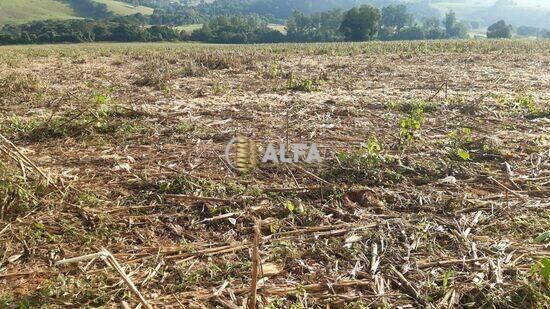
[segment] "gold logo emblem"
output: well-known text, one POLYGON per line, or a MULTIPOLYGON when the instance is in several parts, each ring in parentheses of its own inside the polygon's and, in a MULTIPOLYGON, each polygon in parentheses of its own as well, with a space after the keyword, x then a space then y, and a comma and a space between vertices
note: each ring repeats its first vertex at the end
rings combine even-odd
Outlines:
POLYGON ((242 173, 247 173, 258 166, 258 147, 256 142, 252 140, 245 138, 241 137, 237 137, 232 140, 228 145, 226 152, 226 156, 230 151, 232 146, 234 146, 234 154, 233 152, 234 160, 234 168, 238 171, 242 173))

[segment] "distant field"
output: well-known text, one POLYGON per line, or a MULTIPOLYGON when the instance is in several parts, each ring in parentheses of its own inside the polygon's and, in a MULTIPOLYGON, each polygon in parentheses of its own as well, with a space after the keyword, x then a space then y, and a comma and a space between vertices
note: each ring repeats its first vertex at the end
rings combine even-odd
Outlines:
POLYGON ((70 6, 54 0, 0 0, 0 24, 15 23, 22 23, 34 20, 55 19, 68 19, 76 17, 74 12, 70 6))
MULTIPOLYGON (((199 29, 202 27, 202 24, 191 24, 187 25, 184 25, 176 27, 176 28, 180 30, 184 30, 188 32, 190 32, 194 30, 199 29)), ((268 26, 273 29, 276 30, 280 31, 282 33, 286 33, 286 30, 284 25, 274 24, 269 24, 268 26)))
POLYGON ((108 10, 116 14, 123 15, 130 15, 140 13, 145 15, 149 15, 153 13, 154 9, 148 7, 142 6, 136 6, 123 2, 111 0, 95 0, 95 2, 103 3, 107 5, 108 10))
POLYGON ((268 26, 273 29, 286 34, 286 29, 285 25, 275 24, 269 24, 268 26))
POLYGON ((200 29, 202 26, 202 24, 191 24, 187 25, 184 25, 176 27, 176 29, 181 30, 186 30, 184 31, 190 32, 194 30, 200 29))

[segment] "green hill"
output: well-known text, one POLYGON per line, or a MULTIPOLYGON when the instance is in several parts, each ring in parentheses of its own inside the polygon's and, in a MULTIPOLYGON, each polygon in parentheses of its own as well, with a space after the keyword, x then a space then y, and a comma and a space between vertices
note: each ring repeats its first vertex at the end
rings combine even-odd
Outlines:
MULTIPOLYGON (((11 23, 19 24, 35 20, 56 19, 63 19, 80 18, 84 16, 78 16, 66 1, 50 0, 0 0, 0 25, 11 23)), ((130 4, 113 0, 93 0, 97 2, 106 4, 109 11, 121 15, 129 15, 137 13, 148 14, 152 14, 154 9, 143 6, 134 6, 130 4)))
POLYGON ((67 19, 76 17, 72 8, 68 5, 55 0, 0 0, 0 24, 13 23, 22 23, 34 20, 53 19, 67 19))

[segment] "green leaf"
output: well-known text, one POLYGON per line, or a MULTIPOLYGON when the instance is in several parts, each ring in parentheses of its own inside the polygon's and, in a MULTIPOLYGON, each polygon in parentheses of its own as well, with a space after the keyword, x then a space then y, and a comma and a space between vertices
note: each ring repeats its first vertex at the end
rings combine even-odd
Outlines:
POLYGON ((535 241, 539 243, 543 243, 549 241, 550 239, 550 231, 545 231, 535 238, 535 241))
POLYGON ((286 203, 286 208, 290 211, 288 212, 293 213, 295 209, 295 205, 290 201, 289 201, 287 202, 286 203))
POLYGON ((545 258, 540 261, 541 267, 540 271, 542 276, 545 280, 548 280, 550 277, 550 260, 549 258, 545 258))
POLYGON ((465 161, 471 160, 470 159, 470 155, 468 151, 461 149, 457 149, 456 152, 457 155, 465 161))
POLYGON ((96 97, 96 103, 99 105, 103 105, 106 101, 106 96, 101 94, 96 97))
POLYGON ((449 270, 444 273, 443 279, 442 281, 444 290, 446 290, 448 287, 449 282, 450 278, 454 275, 454 271, 453 270, 449 270))

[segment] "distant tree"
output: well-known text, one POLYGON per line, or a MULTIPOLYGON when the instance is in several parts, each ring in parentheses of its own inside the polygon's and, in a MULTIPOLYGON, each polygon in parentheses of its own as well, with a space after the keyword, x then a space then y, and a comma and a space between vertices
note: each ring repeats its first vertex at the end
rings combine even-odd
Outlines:
POLYGON ((488 27, 487 32, 487 38, 511 38, 512 36, 512 27, 511 25, 507 25, 504 20, 501 20, 497 22, 488 27))
POLYGON ((111 38, 112 34, 107 24, 98 24, 93 27, 93 31, 95 36, 95 39, 99 41, 109 41, 111 38))
POLYGON ((398 34, 404 26, 411 26, 414 19, 412 15, 407 13, 407 7, 402 4, 398 5, 390 5, 386 7, 382 8, 382 15, 381 22, 382 26, 387 27, 395 27, 398 34))
POLYGON ((457 22, 456 14, 455 12, 451 10, 451 11, 447 13, 445 17, 444 24, 446 31, 447 35, 450 37, 454 36, 452 35, 456 26, 457 22))
POLYGON ((444 31, 441 27, 440 29, 440 20, 436 17, 427 17, 429 18, 424 18, 422 21, 422 29, 424 33, 425 38, 430 40, 441 39, 445 38, 446 34, 445 29, 444 31))
POLYGON ((464 22, 458 22, 455 12, 451 10, 450 12, 446 14, 445 18, 444 23, 447 38, 468 38, 468 25, 464 22))
POLYGON ((394 28, 392 27, 382 27, 378 32, 378 39, 384 41, 389 41, 393 39, 396 33, 394 28))
POLYGON ((421 20, 424 28, 426 29, 439 28, 440 24, 440 20, 436 17, 428 17, 421 20))
POLYGON ((13 40, 12 36, 11 36, 7 34, 0 34, 0 45, 14 44, 13 40))
POLYGON ((545 29, 541 31, 540 36, 542 38, 550 39, 550 30, 547 30, 545 29))
POLYGON ((454 38, 465 39, 470 37, 469 34, 469 32, 471 28, 469 23, 465 21, 460 21, 462 22, 458 22, 454 30, 454 38))
POLYGON ((217 17, 205 23, 201 29, 193 31, 190 39, 215 43, 232 43, 236 44, 255 43, 280 42, 285 40, 284 35, 278 31, 269 28, 266 22, 256 15, 251 15, 247 16, 241 15, 230 15, 217 17))
POLYGON ((339 41, 343 39, 342 35, 339 31, 339 28, 342 22, 343 14, 342 10, 333 10, 324 12, 308 16, 296 10, 291 17, 287 21, 286 27, 288 39, 294 42, 320 42, 339 41))
POLYGON ((422 28, 415 26, 411 27, 404 28, 401 32, 400 32, 396 34, 395 39, 400 40, 421 40, 425 39, 425 34, 422 28))
POLYGON ((203 15, 213 17, 217 16, 241 14, 256 14, 265 17, 269 17, 277 19, 287 19, 292 15, 294 11, 298 11, 302 12, 306 15, 314 14, 338 8, 347 9, 367 1, 361 0, 218 0, 214 1, 204 1, 204 3, 197 6, 197 10, 203 15))
POLYGON ((147 17, 138 15, 125 17, 119 16, 114 18, 97 20, 85 19, 57 20, 36 21, 25 24, 10 26, 4 26, 0 31, 1 43, 8 44, 21 43, 61 43, 68 42, 73 43, 103 41, 141 42, 146 41, 171 41, 180 40, 185 37, 178 31, 173 28, 162 26, 145 27, 141 25, 141 19, 147 17))
POLYGON ((169 8, 156 9, 153 13, 150 18, 151 24, 158 25, 180 25, 201 23, 205 21, 205 18, 198 13, 194 8, 190 7, 183 7, 177 6, 174 8, 167 7, 169 8))
POLYGON ((361 41, 370 40, 375 37, 378 29, 381 16, 380 10, 370 5, 364 5, 359 7, 353 8, 345 13, 343 19, 340 29, 347 41, 361 41))
POLYGON ((446 35, 445 30, 440 28, 432 28, 430 29, 425 29, 425 38, 429 40, 431 40, 444 39, 446 35))
POLYGON ((308 40, 309 34, 311 30, 311 23, 309 18, 303 13, 299 11, 294 11, 293 15, 287 20, 286 26, 287 34, 290 39, 294 41, 304 41, 308 40))
POLYGON ((91 0, 70 0, 68 2, 75 12, 81 16, 84 16, 92 18, 105 18, 114 16, 114 14, 108 10, 107 5, 103 3, 96 2, 91 0))
POLYGON ((154 25, 147 29, 148 35, 152 41, 175 41, 179 39, 180 35, 180 33, 172 28, 170 28, 162 26, 154 25))
POLYGON ((128 24, 119 24, 111 30, 112 34, 111 39, 115 41, 123 42, 148 41, 151 39, 148 32, 141 29, 137 27, 132 26, 128 24))
POLYGON ((518 35, 525 36, 531 36, 538 37, 541 31, 542 30, 536 27, 524 26, 519 26, 516 31, 518 35))

